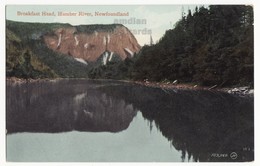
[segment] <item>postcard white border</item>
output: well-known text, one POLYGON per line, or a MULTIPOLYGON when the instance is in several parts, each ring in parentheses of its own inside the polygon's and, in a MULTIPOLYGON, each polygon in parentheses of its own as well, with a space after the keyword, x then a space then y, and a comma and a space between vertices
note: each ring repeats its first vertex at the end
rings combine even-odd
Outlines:
POLYGON ((62 165, 69 165, 67 166, 76 165, 102 165, 106 166, 115 165, 147 165, 151 166, 159 164, 160 165, 170 165, 168 166, 177 165, 209 165, 209 163, 144 163, 93 163, 89 162, 85 163, 45 163, 25 163, 27 162, 20 163, 6 162, 5 147, 5 95, 5 6, 12 4, 31 4, 35 5, 39 4, 44 5, 115 5, 122 4, 120 5, 149 4, 209 4, 252 4, 254 7, 254 17, 255 35, 254 39, 255 47, 254 58, 255 68, 254 72, 255 84, 255 142, 255 161, 247 163, 210 163, 210 165, 255 165, 260 166, 259 145, 259 120, 260 116, 259 109, 259 81, 260 63, 259 59, 260 55, 259 47, 260 49, 259 34, 259 20, 260 12, 259 0, 199 0, 174 0, 176 1, 168 0, 151 1, 143 0, 111 0, 107 1, 101 0, 86 0, 88 1, 80 0, 64 1, 44 0, 40 1, 30 0, 1 0, 0 3, 0 43, 0 52, 2 57, 0 59, 0 65, 1 69, 0 76, 1 83, 0 84, 1 93, 0 100, 1 109, 0 122, 0 165, 20 165, 24 166, 33 165, 53 165, 57 166, 62 165))

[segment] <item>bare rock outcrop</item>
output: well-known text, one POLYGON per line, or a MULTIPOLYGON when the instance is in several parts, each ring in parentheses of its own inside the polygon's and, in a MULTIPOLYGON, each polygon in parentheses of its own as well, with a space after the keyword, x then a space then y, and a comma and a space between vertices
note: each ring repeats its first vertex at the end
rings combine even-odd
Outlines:
POLYGON ((67 27, 58 28, 51 33, 44 35, 44 41, 47 46, 51 49, 58 52, 69 55, 75 58, 79 58, 84 60, 88 62, 93 62, 97 60, 101 54, 107 51, 114 55, 118 55, 122 60, 127 57, 131 57, 141 49, 141 48, 136 39, 130 31, 124 26, 119 24, 113 25, 98 25, 96 29, 90 26, 96 26, 94 25, 87 25, 83 26, 67 27))

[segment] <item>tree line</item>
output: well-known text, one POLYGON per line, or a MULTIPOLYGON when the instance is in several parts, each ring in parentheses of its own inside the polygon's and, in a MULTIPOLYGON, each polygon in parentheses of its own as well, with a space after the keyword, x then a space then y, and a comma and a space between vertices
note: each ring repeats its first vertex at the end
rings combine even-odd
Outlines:
POLYGON ((192 82, 204 85, 216 85, 226 86, 242 84, 253 85, 254 48, 253 47, 253 10, 252 6, 240 5, 212 5, 207 8, 203 7, 196 7, 193 13, 189 10, 187 15, 182 17, 175 25, 173 29, 167 30, 164 35, 157 44, 143 47, 137 60, 134 65, 133 79, 149 79, 155 81, 161 81, 166 79, 172 81, 177 80, 181 82, 192 82))
POLYGON ((143 46, 140 52, 132 59, 127 59, 119 64, 109 64, 105 67, 100 67, 91 73, 91 78, 100 78, 125 79, 142 80, 147 79, 153 81, 165 81, 163 80, 173 81, 177 80, 183 83, 194 83, 208 86, 213 85, 223 86, 242 85, 248 85, 253 86, 254 56, 254 50, 253 46, 254 40, 253 29, 253 10, 252 6, 242 5, 211 5, 208 7, 201 6, 195 8, 195 11, 188 10, 187 15, 183 15, 181 19, 176 23, 172 29, 166 31, 163 37, 155 44, 143 46))

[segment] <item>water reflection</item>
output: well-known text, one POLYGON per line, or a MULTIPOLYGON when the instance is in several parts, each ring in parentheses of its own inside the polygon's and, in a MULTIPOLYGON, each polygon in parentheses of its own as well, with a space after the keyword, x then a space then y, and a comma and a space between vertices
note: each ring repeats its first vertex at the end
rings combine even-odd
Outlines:
POLYGON ((52 82, 32 83, 28 83, 15 85, 11 84, 7 84, 7 112, 6 116, 7 120, 7 133, 22 132, 60 132, 76 130, 81 131, 91 131, 95 132, 102 131, 118 132, 127 128, 135 115, 136 115, 136 111, 132 105, 127 103, 122 99, 114 99, 96 88, 103 85, 92 81, 87 84, 83 80, 79 81, 74 81, 63 80, 56 83, 52 82))
POLYGON ((157 128, 176 150, 181 151, 182 155, 182 160, 197 161, 250 161, 254 160, 254 120, 253 97, 241 97, 225 93, 210 91, 190 91, 186 90, 151 88, 132 84, 113 81, 62 80, 58 82, 52 82, 34 83, 15 85, 7 83, 7 129, 8 133, 21 132, 58 132, 75 130, 82 131, 91 131, 95 132, 102 131, 117 132, 126 130, 139 109, 144 118, 150 121, 150 129, 157 128), (237 155, 233 158, 229 157, 232 152, 237 155))
POLYGON ((149 88, 145 87, 124 85, 112 91, 110 87, 103 87, 102 89, 107 93, 114 96, 114 98, 122 98, 131 103, 136 107, 141 110, 144 118, 148 119, 151 123, 154 122, 156 126, 171 143, 175 149, 182 151, 182 160, 188 159, 194 161, 250 161, 254 160, 254 125, 253 98, 247 97, 240 97, 225 93, 217 92, 203 91, 174 90, 155 88, 149 88), (229 156, 233 151, 237 156, 232 157, 229 156))

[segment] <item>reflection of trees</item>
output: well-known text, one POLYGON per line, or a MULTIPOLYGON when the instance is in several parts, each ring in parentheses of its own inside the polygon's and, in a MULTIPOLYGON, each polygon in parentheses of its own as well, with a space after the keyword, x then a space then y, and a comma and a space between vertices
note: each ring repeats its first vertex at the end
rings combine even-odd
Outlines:
POLYGON ((151 122, 154 121, 156 126, 171 143, 176 149, 182 151, 182 159, 188 158, 189 161, 192 157, 194 161, 249 161, 253 160, 254 149, 254 136, 253 132, 254 128, 253 115, 253 99, 249 98, 234 96, 226 93, 206 91, 168 90, 164 90, 157 88, 150 88, 138 86, 126 86, 117 87, 116 90, 111 91, 110 87, 104 87, 103 90, 117 98, 124 98, 142 111, 143 117, 147 119, 151 122), (229 155, 232 151, 238 153, 238 158, 235 160, 230 159, 229 155), (222 158, 214 157, 213 154, 227 154, 228 156, 222 158))
POLYGON ((23 84, 15 86, 7 85, 7 111, 6 116, 8 133, 21 132, 58 132, 75 130, 84 131, 103 131, 118 132, 127 128, 135 115, 137 109, 141 110, 143 117, 149 120, 152 125, 153 120, 156 126, 166 138, 170 141, 174 148, 182 152, 182 159, 192 159, 195 161, 250 161, 254 159, 254 143, 253 102, 253 98, 240 97, 225 93, 209 91, 170 90, 157 88, 151 88, 125 83, 121 83, 110 81, 102 81, 64 80, 57 83, 50 82, 23 84), (235 160, 231 160, 229 156, 222 158, 211 156, 214 154, 229 154, 235 151, 239 157, 235 160))
POLYGON ((84 131, 103 131, 118 132, 127 128, 132 120, 136 113, 132 105, 127 103, 122 99, 115 99, 110 97, 106 94, 98 90, 95 86, 102 86, 101 82, 91 81, 85 82, 82 80, 74 81, 76 80, 63 80, 56 83, 49 82, 41 83, 26 83, 19 85, 7 85, 7 111, 6 115, 7 123, 7 129, 8 133, 21 132, 59 132, 75 130, 84 131))

